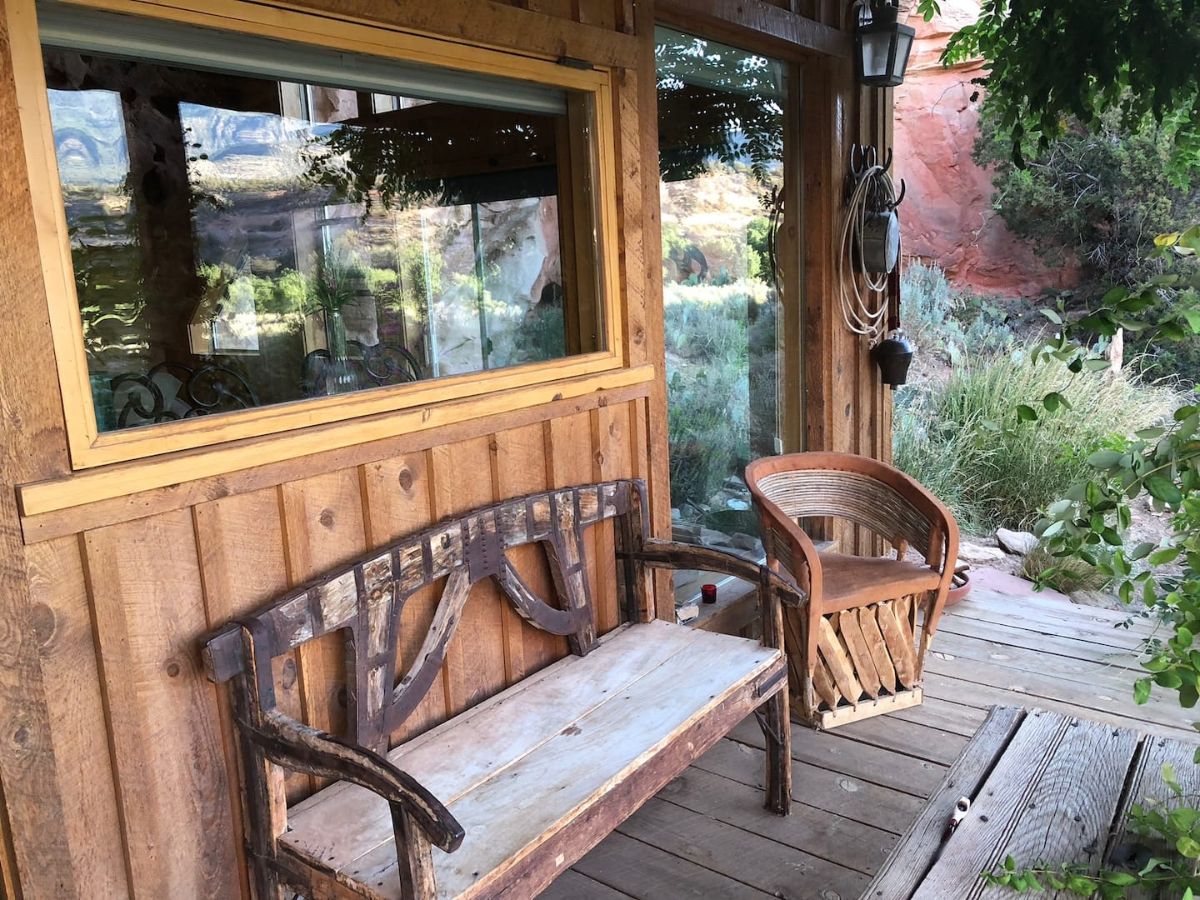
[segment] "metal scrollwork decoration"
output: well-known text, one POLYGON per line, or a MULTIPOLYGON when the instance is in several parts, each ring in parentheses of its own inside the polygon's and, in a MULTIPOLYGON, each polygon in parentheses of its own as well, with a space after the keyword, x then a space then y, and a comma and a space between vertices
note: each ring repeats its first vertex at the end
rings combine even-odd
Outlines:
MULTIPOLYGON (((423 377, 422 366, 415 356, 403 346, 384 343, 368 345, 356 340, 347 340, 346 345, 349 352, 348 361, 357 376, 359 388, 388 386, 416 381, 423 377)), ((317 396, 329 393, 326 383, 331 373, 330 352, 322 347, 307 354, 302 365, 302 390, 305 396, 317 396)))
POLYGON ((167 422, 209 414, 252 408, 259 405, 258 396, 242 376, 217 362, 209 360, 196 368, 173 362, 163 362, 155 365, 145 374, 124 373, 111 380, 111 391, 120 404, 116 422, 116 428, 167 422))

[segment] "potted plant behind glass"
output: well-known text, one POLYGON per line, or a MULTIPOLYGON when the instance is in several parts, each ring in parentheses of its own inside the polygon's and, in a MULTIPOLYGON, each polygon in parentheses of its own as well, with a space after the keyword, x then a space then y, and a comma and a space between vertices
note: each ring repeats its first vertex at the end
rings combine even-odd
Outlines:
POLYGON ((330 395, 358 390, 358 376, 349 362, 346 327, 343 309, 357 299, 365 275, 358 266, 340 259, 325 258, 318 261, 315 274, 310 278, 309 290, 313 311, 320 311, 324 321, 326 348, 324 392, 330 395))

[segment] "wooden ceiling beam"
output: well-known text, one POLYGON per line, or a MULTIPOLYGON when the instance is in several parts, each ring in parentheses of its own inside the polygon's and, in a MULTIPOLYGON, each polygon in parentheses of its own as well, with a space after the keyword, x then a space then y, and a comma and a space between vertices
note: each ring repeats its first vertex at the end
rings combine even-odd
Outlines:
POLYGON ((754 38, 757 46, 750 49, 781 54, 788 57, 811 55, 840 58, 849 57, 853 40, 849 33, 788 11, 760 0, 657 0, 656 12, 663 21, 689 31, 702 30, 706 35, 745 46, 747 36, 754 38))

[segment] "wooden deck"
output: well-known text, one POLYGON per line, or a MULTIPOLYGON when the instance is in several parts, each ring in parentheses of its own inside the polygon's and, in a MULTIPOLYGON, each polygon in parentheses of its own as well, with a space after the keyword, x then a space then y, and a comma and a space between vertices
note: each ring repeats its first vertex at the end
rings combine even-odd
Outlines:
POLYGON ((747 720, 562 877, 542 896, 574 900, 636 898, 811 898, 815 900, 851 900, 858 897, 994 703, 1038 707, 1192 741, 1194 710, 1182 710, 1168 692, 1156 693, 1145 707, 1133 703, 1131 686, 1138 669, 1135 649, 1154 628, 1144 621, 1117 628, 1124 615, 1033 595, 978 591, 945 616, 927 664, 925 705, 819 734, 794 725, 794 812, 789 819, 776 818, 762 808, 763 739, 755 722, 747 720))

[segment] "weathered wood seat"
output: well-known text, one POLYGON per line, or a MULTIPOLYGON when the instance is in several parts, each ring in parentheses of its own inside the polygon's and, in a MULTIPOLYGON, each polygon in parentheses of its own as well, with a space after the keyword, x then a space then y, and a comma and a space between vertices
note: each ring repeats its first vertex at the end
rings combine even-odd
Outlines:
POLYGON ((231 701, 241 746, 248 845, 259 898, 280 898, 288 888, 310 898, 525 897, 534 895, 753 710, 759 712, 768 743, 767 806, 786 814, 790 800, 790 755, 781 602, 802 603, 791 583, 741 558, 646 537, 644 488, 638 481, 619 481, 523 497, 441 523, 300 588, 213 636, 203 650, 211 679, 231 682, 231 701), (402 725, 433 684, 473 584, 493 577, 510 603, 534 626, 567 637, 572 654, 410 741, 389 748, 389 735, 402 725), (652 566, 714 569, 758 581, 763 612, 763 644, 653 620, 646 569, 652 566), (319 732, 283 714, 275 705, 271 660, 316 637, 339 630, 346 635, 350 738, 319 732), (583 529, 613 518, 624 624, 597 639, 583 552, 583 529), (444 577, 446 586, 423 645, 404 677, 393 685, 400 609, 411 594, 444 577), (536 597, 504 551, 535 541, 544 547, 558 597, 557 606, 536 597), (288 809, 281 787, 285 768, 331 779, 333 783, 288 809))

